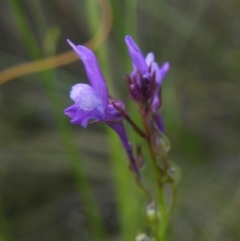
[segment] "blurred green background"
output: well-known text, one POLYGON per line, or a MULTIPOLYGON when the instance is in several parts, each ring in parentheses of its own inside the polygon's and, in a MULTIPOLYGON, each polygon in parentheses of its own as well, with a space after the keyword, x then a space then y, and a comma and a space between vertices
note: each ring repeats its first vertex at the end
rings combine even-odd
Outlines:
MULTIPOLYGON (((167 240, 236 241, 240 240, 240 153, 239 149, 240 135, 240 95, 240 1, 236 0, 111 0, 110 5, 113 15, 113 25, 107 40, 96 51, 101 66, 112 94, 125 102, 132 118, 139 120, 127 95, 127 88, 122 77, 131 71, 131 65, 124 41, 124 36, 129 34, 134 37, 144 53, 154 52, 158 64, 169 61, 171 65, 171 69, 163 84, 163 114, 165 121, 167 135, 171 141, 172 147, 168 157, 182 169, 182 177, 179 187, 178 203, 170 222, 167 240)), ((0 85, 0 241, 74 240, 134 240, 134 236, 140 231, 146 231, 143 216, 143 208, 147 202, 138 190, 128 169, 126 157, 119 141, 113 132, 101 124, 89 127, 85 130, 79 126, 71 126, 67 117, 63 115, 63 109, 70 105, 69 92, 72 85, 79 82, 88 82, 81 60, 71 64, 47 71, 19 77, 0 85)), ((86 0, 6 0, 0 2, 0 70, 4 70, 12 66, 61 53, 70 50, 65 38, 71 39, 75 44, 82 44, 91 38, 98 28, 102 18, 100 7, 108 1, 86 0)), ((127 126, 132 143, 141 142, 127 126)))

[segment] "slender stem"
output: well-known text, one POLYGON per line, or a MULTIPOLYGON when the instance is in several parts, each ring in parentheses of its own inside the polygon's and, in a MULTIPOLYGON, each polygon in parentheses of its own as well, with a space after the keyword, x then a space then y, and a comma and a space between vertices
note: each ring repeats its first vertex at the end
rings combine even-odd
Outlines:
POLYGON ((170 144, 169 141, 162 131, 161 132, 155 122, 152 122, 153 125, 159 136, 163 142, 160 142, 160 154, 162 161, 163 159, 163 163, 165 174, 166 174, 168 169, 170 168, 169 163, 167 157, 166 145, 167 145, 169 149, 170 147, 169 148, 170 144))
POLYGON ((159 173, 160 170, 158 166, 156 156, 153 148, 151 139, 151 135, 148 122, 147 117, 146 115, 142 114, 142 118, 145 131, 146 135, 146 138, 145 136, 147 143, 150 153, 151 157, 155 168, 157 181, 158 181, 158 186, 161 183, 159 173))
POLYGON ((146 138, 146 134, 140 129, 130 117, 126 112, 124 115, 124 118, 131 124, 134 129, 141 137, 146 138))
POLYGON ((139 187, 143 192, 145 195, 151 199, 152 199, 151 196, 150 192, 148 191, 139 178, 135 178, 136 180, 136 182, 139 187))
POLYGON ((141 137, 146 138, 146 135, 137 125, 125 111, 120 108, 113 102, 112 105, 113 103, 113 105, 122 115, 129 123, 130 124, 131 124, 134 129, 141 137))
POLYGON ((162 184, 162 186, 158 188, 158 201, 161 214, 161 224, 158 235, 159 235, 161 241, 164 241, 168 224, 168 214, 165 202, 164 193, 164 187, 162 184))
POLYGON ((155 153, 154 150, 151 138, 151 134, 147 117, 145 114, 142 114, 143 123, 146 134, 146 139, 148 147, 153 163, 155 171, 157 182, 158 191, 157 196, 157 202, 158 202, 161 215, 161 218, 160 227, 154 232, 156 237, 157 241, 164 241, 167 228, 168 224, 168 214, 164 196, 164 185, 162 182, 162 178, 160 170, 157 162, 157 158, 155 153))

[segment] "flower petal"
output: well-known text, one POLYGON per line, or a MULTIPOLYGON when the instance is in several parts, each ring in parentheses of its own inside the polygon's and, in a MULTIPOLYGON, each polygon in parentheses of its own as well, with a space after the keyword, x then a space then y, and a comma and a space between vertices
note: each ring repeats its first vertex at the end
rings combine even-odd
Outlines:
POLYGON ((151 65, 151 74, 152 76, 155 71, 156 84, 157 86, 161 86, 160 85, 162 81, 162 78, 160 70, 158 64, 156 62, 152 62, 151 65))
POLYGON ((82 61, 85 67, 86 73, 91 84, 98 98, 101 99, 102 102, 105 110, 106 106, 107 108, 108 100, 108 91, 107 86, 97 60, 94 53, 89 49, 81 45, 75 46, 70 40, 66 40, 82 61))
POLYGON ((120 138, 123 145, 127 153, 128 157, 133 169, 135 172, 138 178, 140 179, 140 175, 139 170, 137 166, 136 161, 133 155, 131 146, 128 140, 128 139, 124 126, 122 122, 116 123, 118 124, 114 124, 107 122, 105 123, 112 128, 112 129, 116 131, 116 132, 120 138))
POLYGON ((153 100, 151 104, 151 109, 154 113, 155 112, 161 107, 161 102, 160 97, 158 92, 157 90, 154 94, 153 100))
POLYGON ((101 120, 102 117, 98 110, 99 109, 93 109, 92 111, 88 111, 81 109, 75 104, 65 109, 64 113, 71 118, 71 123, 74 124, 81 124, 85 129, 90 119, 101 120))
POLYGON ((155 57, 153 53, 149 52, 151 53, 148 53, 145 59, 147 66, 149 67, 152 62, 154 62, 155 57))
POLYGON ((161 86, 162 82, 168 71, 170 67, 169 63, 167 62, 164 63, 160 69, 158 65, 156 62, 153 62, 152 65, 152 71, 153 73, 155 70, 156 75, 156 80, 157 88, 159 89, 161 86))
POLYGON ((123 113, 125 109, 125 104, 124 106, 123 102, 119 101, 119 100, 114 102, 115 106, 113 104, 109 103, 106 111, 106 116, 105 121, 118 122, 122 120, 123 118, 123 113), (115 108, 117 107, 118 109, 115 108))
POLYGON ((84 84, 77 84, 73 86, 70 93, 70 97, 80 109, 82 109, 86 111, 92 111, 92 110, 97 108, 98 109, 100 114, 102 114, 102 118, 106 117, 104 112, 105 112, 103 104, 101 100, 99 99, 94 90, 90 85, 84 84))
POLYGON ((79 108, 78 106, 74 104, 75 105, 73 105, 69 107, 64 110, 64 114, 68 116, 72 119, 75 119, 76 114, 79 108))
POLYGON ((170 64, 167 62, 165 62, 159 70, 159 71, 161 75, 162 80, 163 79, 167 73, 170 68, 170 64))
POLYGON ((157 125, 160 131, 164 133, 165 130, 164 123, 162 116, 160 113, 158 113, 154 115, 154 118, 155 122, 157 125))
POLYGON ((141 72, 143 75, 147 73, 148 69, 147 64, 143 55, 140 49, 136 43, 134 41, 131 36, 126 36, 125 38, 125 42, 126 42, 129 53, 134 64, 141 72))

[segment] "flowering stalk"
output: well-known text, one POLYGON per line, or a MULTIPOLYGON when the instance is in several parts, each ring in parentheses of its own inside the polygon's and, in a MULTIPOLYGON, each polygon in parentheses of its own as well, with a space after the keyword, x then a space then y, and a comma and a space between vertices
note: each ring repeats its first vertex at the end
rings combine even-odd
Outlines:
MULTIPOLYGON (((130 95, 133 100, 137 105, 139 111, 142 117, 144 130, 146 135, 145 139, 147 143, 155 173, 157 192, 155 200, 156 204, 155 208, 155 212, 158 217, 158 221, 150 222, 150 226, 152 229, 154 238, 159 241, 165 240, 166 233, 170 215, 174 207, 176 200, 176 187, 179 179, 176 170, 168 160, 167 157, 167 153, 170 148, 170 144, 167 138, 164 134, 164 126, 162 116, 160 112, 162 105, 161 93, 162 87, 162 82, 169 69, 169 63, 165 63, 159 68, 158 64, 154 61, 154 57, 153 53, 149 53, 145 59, 140 49, 130 36, 126 36, 125 40, 133 65, 133 71, 126 79, 128 84, 130 95), (171 183, 173 192, 172 199, 172 203, 170 209, 168 207, 165 198, 164 188, 167 183, 171 183)), ((147 213, 151 220, 152 213, 147 213)))
MULTIPOLYGON (((149 53, 145 59, 140 49, 130 36, 126 36, 125 40, 133 65, 132 73, 126 76, 126 80, 128 87, 130 97, 136 104, 138 110, 142 118, 143 127, 139 127, 128 114, 122 101, 113 98, 109 95, 106 83, 98 64, 96 57, 92 51, 83 46, 76 46, 69 40, 67 41, 82 61, 84 65, 89 81, 91 85, 83 84, 77 84, 73 86, 69 96, 73 100, 74 104, 65 110, 65 114, 71 118, 71 123, 75 124, 79 124, 86 128, 89 123, 93 123, 104 122, 116 132, 122 143, 128 157, 131 169, 135 175, 137 185, 144 193, 151 204, 147 206, 146 213, 146 217, 148 224, 152 230, 152 238, 158 241, 164 241, 165 239, 170 214, 173 209, 176 198, 176 185, 178 180, 176 170, 167 158, 167 153, 170 148, 170 144, 167 138, 164 134, 164 126, 162 116, 160 112, 162 105, 161 93, 162 87, 162 82, 169 69, 169 63, 165 62, 161 68, 155 61, 153 53, 149 53), (128 139, 123 123, 124 119, 129 123, 138 134, 142 137, 146 144, 151 157, 151 161, 154 169, 157 191, 157 193, 151 193, 144 185, 140 173, 145 165, 149 163, 145 159, 142 153, 141 145, 138 145, 135 151, 128 139), (172 204, 169 209, 165 198, 165 185, 169 183, 173 186, 173 191, 172 204)), ((136 241, 140 237, 144 237, 144 240, 150 240, 146 234, 137 236, 136 241)))

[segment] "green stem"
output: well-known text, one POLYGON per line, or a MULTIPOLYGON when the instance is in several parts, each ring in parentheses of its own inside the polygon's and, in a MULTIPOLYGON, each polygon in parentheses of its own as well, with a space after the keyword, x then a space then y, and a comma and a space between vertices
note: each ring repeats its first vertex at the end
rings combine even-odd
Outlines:
POLYGON ((159 185, 161 184, 160 170, 158 166, 157 160, 152 143, 150 130, 147 116, 144 114, 142 114, 142 116, 143 124, 146 136, 145 138, 147 143, 148 147, 153 163, 156 176, 158 186, 159 185))
POLYGON ((148 120, 146 115, 142 114, 143 123, 146 134, 146 139, 148 147, 152 160, 154 167, 157 184, 157 201, 159 208, 161 216, 159 226, 155 232, 154 232, 156 236, 157 241, 164 241, 168 224, 168 213, 165 201, 164 190, 164 185, 162 182, 163 177, 160 175, 162 174, 157 162, 157 158, 155 153, 154 151, 153 144, 151 138, 151 134, 149 125, 148 120))
POLYGON ((142 131, 132 119, 125 111, 119 108, 118 107, 118 106, 113 103, 113 105, 121 114, 128 122, 133 128, 141 137, 146 138, 146 134, 142 131))
POLYGON ((162 184, 162 186, 158 188, 158 202, 161 215, 160 226, 159 232, 158 234, 160 238, 161 241, 164 241, 165 239, 168 223, 168 214, 165 201, 164 192, 164 187, 162 184))

